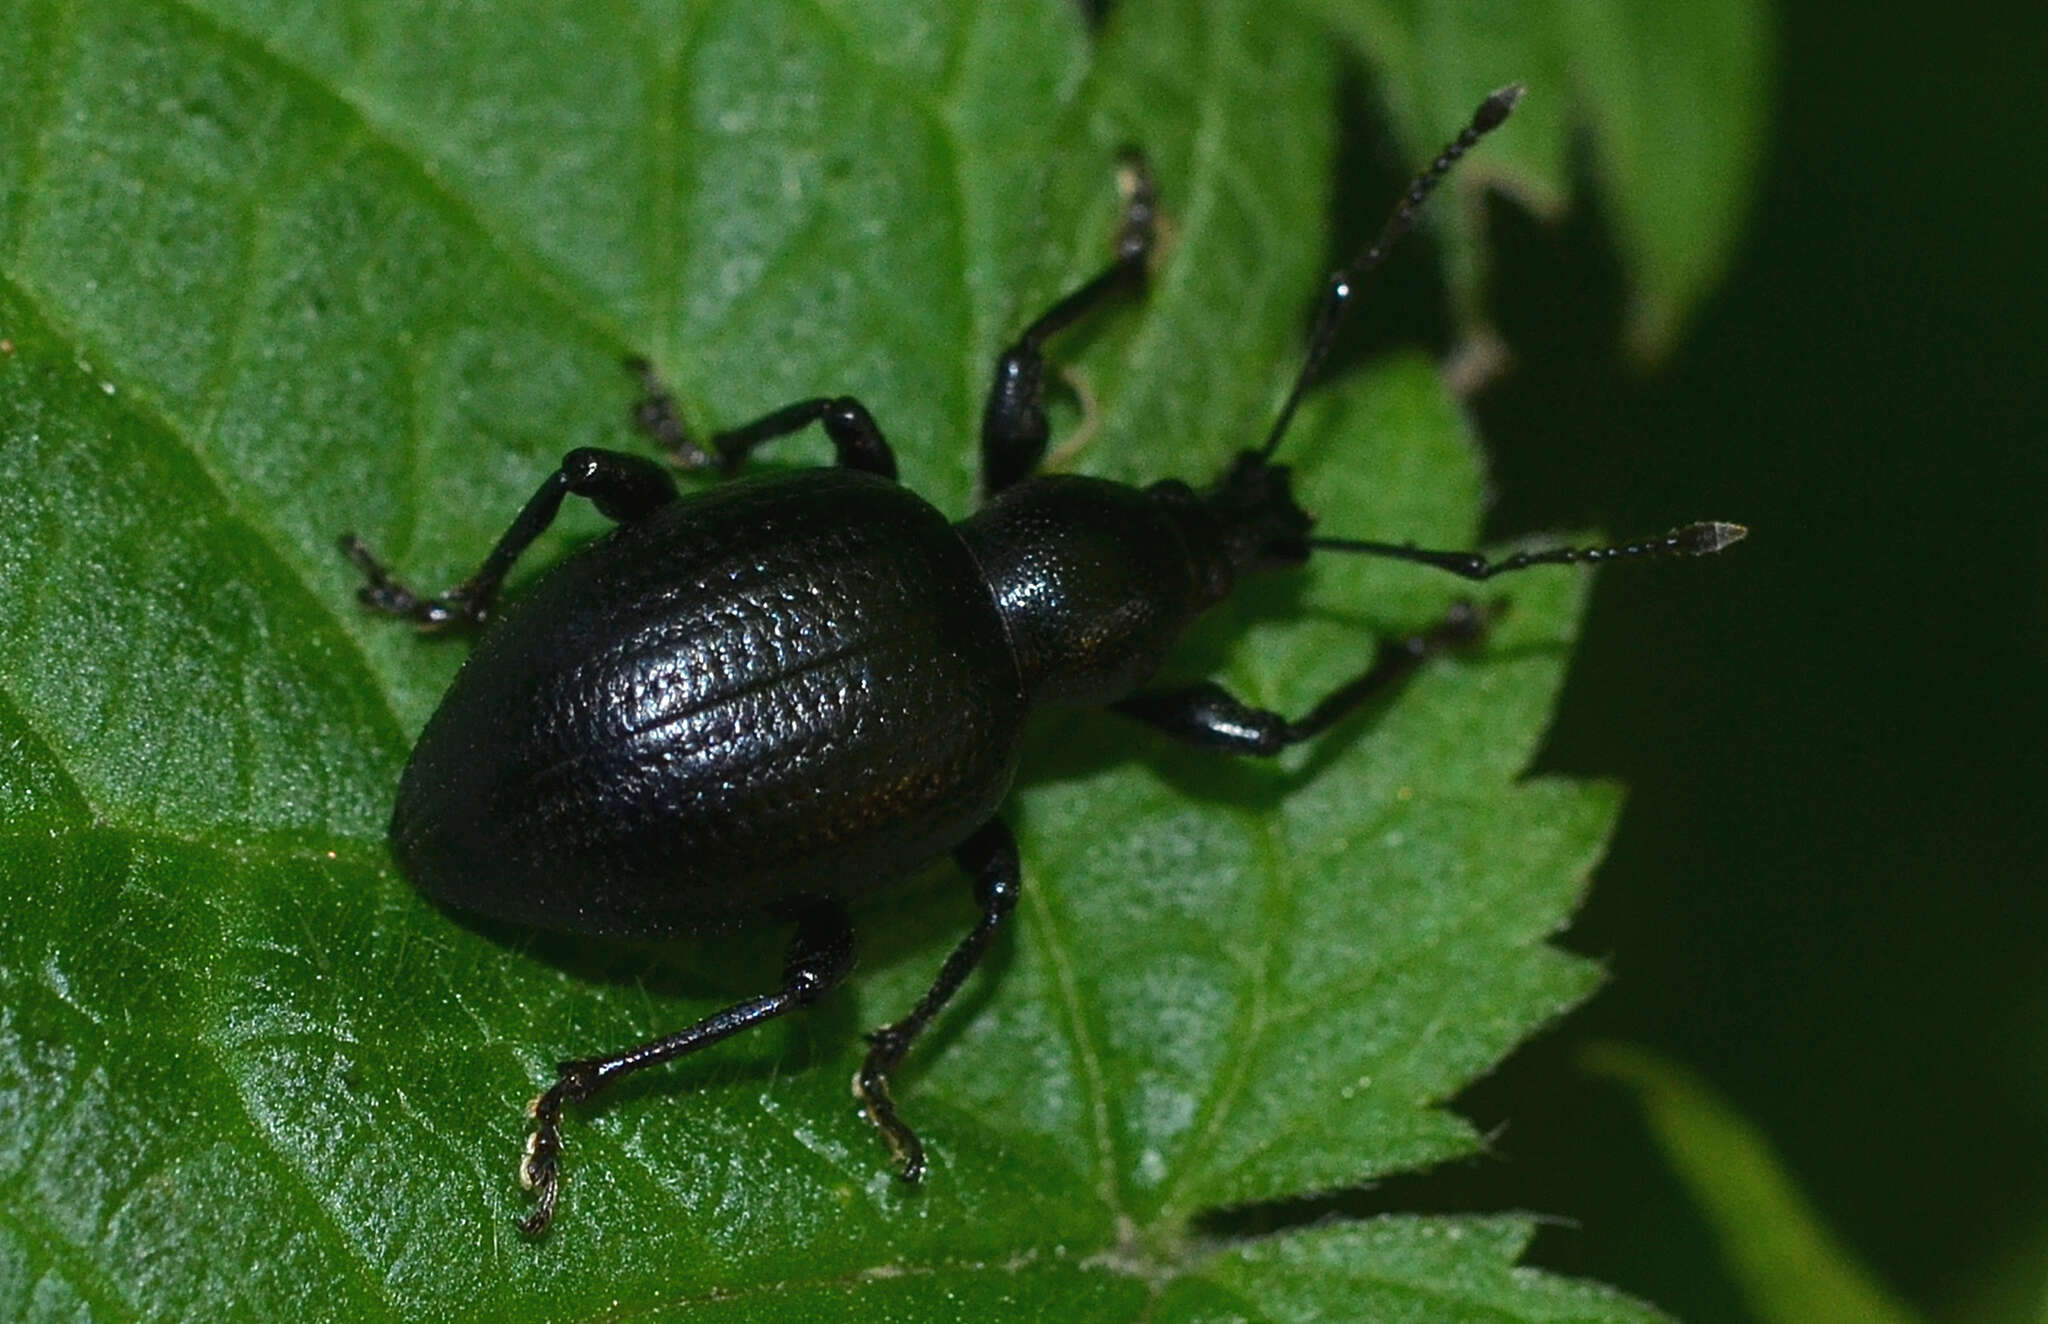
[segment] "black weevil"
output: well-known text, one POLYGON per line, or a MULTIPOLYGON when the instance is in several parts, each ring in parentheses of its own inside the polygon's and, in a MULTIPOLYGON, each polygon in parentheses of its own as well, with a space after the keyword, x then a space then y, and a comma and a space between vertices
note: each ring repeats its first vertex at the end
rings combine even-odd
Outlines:
POLYGON ((484 633, 417 743, 400 785, 390 831, 396 861, 418 888, 446 904, 550 929, 641 939, 700 934, 768 917, 795 923, 779 989, 622 1052, 560 1063, 557 1081, 536 1099, 522 1182, 538 1196, 524 1230, 540 1235, 556 1208, 561 1111, 617 1080, 818 1000, 851 972, 856 952, 844 901, 949 852, 974 881, 981 916, 910 1012, 873 1032, 855 1089, 912 1183, 924 1175, 923 1146, 894 1108, 887 1076, 976 965, 1014 908, 1022 882, 1016 846, 1001 818, 1027 714, 1049 703, 1101 705, 1209 750, 1267 756, 1324 730, 1441 650, 1477 640, 1484 620, 1464 605, 1428 632, 1382 644, 1371 667, 1298 719, 1247 706, 1213 683, 1141 693, 1185 628, 1250 573, 1302 564, 1316 548, 1419 561, 1474 580, 1539 564, 1718 552, 1745 535, 1741 526, 1707 521, 1637 544, 1519 554, 1494 564, 1481 555, 1315 536, 1274 456, 1355 292, 1454 163, 1514 108, 1521 87, 1498 90, 1410 187, 1371 245, 1329 280, 1296 382, 1262 446, 1241 453, 1205 492, 1171 478, 1143 488, 1078 476, 1033 476, 1047 446, 1044 342, 1103 301, 1142 286, 1153 238, 1154 194, 1142 161, 1129 157, 1114 261, 1035 320, 998 360, 982 423, 983 508, 957 524, 895 482, 895 459, 870 413, 852 397, 807 399, 697 446, 643 363, 650 394, 635 415, 681 465, 733 472, 758 444, 822 423, 839 467, 733 482, 683 500, 663 467, 623 452, 577 449, 546 479, 475 574, 438 599, 407 590, 351 534, 342 546, 366 577, 362 602, 430 629, 485 622, 507 571, 573 493, 589 500, 618 527, 549 571, 484 633))

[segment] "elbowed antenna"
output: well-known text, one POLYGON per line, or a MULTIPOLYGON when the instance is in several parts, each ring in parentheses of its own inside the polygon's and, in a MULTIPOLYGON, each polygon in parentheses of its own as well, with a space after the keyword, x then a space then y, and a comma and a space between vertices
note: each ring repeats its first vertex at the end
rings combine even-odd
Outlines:
POLYGON ((1306 542, 1311 549, 1353 552, 1425 564, 1473 580, 1485 580, 1498 575, 1546 564, 1597 563, 1616 559, 1670 557, 1699 557, 1717 554, 1748 536, 1747 526, 1723 521, 1704 521, 1677 528, 1659 538, 1609 546, 1586 548, 1564 547, 1514 554, 1495 564, 1474 552, 1426 550, 1407 545, 1338 538, 1310 537, 1306 542))
MULTIPOLYGON (((1391 247, 1413 228, 1424 204, 1449 171, 1484 135, 1503 124, 1524 94, 1525 86, 1517 82, 1495 91, 1481 103, 1466 128, 1415 178, 1371 243, 1350 262, 1331 275, 1316 316, 1302 365, 1262 447, 1255 453, 1260 461, 1269 461, 1285 436, 1300 403, 1327 356, 1359 283, 1383 261, 1391 247)), ((1746 526, 1726 521, 1704 521, 1676 528, 1659 538, 1599 547, 1562 547, 1514 554, 1495 564, 1476 552, 1428 550, 1409 545, 1313 536, 1305 541, 1310 549, 1355 552, 1429 565, 1472 580, 1482 580, 1539 565, 1585 563, 1634 558, 1699 557, 1717 554, 1749 535, 1746 526)))
POLYGON ((1314 323, 1303 364, 1263 446, 1257 452, 1262 459, 1270 459, 1281 442, 1304 395, 1327 355, 1359 282, 1381 263, 1393 245, 1413 228, 1424 203, 1448 172, 1484 135, 1503 123, 1525 93, 1525 86, 1516 82, 1493 92, 1480 106, 1466 128, 1415 178, 1370 245, 1345 266, 1332 273, 1314 323))

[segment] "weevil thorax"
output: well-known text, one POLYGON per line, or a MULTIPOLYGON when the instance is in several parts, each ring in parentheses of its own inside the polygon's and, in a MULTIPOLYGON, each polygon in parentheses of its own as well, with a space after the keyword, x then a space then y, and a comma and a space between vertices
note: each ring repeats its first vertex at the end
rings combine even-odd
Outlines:
POLYGON ((1008 630, 1027 702, 1100 705, 1129 695, 1152 677, 1178 639, 1201 612, 1228 596, 1245 573, 1304 562, 1310 518, 1292 501, 1287 471, 1248 451, 1205 493, 1173 479, 1142 488, 1089 477, 1057 475, 1031 479, 1006 489, 958 527, 983 571, 1008 630))

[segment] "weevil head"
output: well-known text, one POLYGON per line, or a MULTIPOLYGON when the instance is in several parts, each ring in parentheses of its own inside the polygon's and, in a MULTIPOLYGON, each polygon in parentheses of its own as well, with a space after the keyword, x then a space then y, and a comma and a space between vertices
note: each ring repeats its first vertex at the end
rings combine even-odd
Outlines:
POLYGON ((1184 541, 1201 577, 1204 606, 1228 596, 1243 575, 1304 564, 1309 554, 1308 535, 1314 519, 1299 506, 1292 493, 1290 469, 1271 462, 1261 451, 1242 451, 1207 490, 1198 493, 1178 481, 1156 484, 1149 493, 1177 516, 1184 541))
POLYGON ((1291 491, 1291 472, 1287 466, 1272 463, 1263 451, 1242 451, 1206 493, 1205 501, 1217 521, 1225 550, 1239 574, 1304 564, 1309 556, 1308 534, 1314 521, 1297 503, 1291 491))

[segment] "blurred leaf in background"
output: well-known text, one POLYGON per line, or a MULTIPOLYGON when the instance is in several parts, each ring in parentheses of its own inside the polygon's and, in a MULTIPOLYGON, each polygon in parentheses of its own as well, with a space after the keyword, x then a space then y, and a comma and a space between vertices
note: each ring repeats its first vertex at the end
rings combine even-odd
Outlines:
MULTIPOLYGON (((1335 48, 1303 10, 1233 1, 1119 4, 1098 34, 1063 5, 865 3, 521 6, 444 13, 245 0, 24 0, 1 14, 0 238, 0 876, 0 1177, 0 1315, 529 1318, 608 1311, 712 1317, 1154 1316, 1649 1318, 1620 1294, 1514 1269, 1529 1217, 1377 1218, 1240 1238, 1213 1231, 1212 1210, 1299 1198, 1476 1150, 1477 1136, 1435 1105, 1593 987, 1595 968, 1548 948, 1598 856, 1616 801, 1610 788, 1520 776, 1544 730, 1584 592, 1575 576, 1529 577, 1485 651, 1433 669, 1394 705, 1272 768, 1205 760, 1089 714, 1044 723, 1014 806, 1029 879, 1019 931, 902 1076, 902 1097, 936 1151, 927 1189, 902 1191, 845 1091, 861 1030, 907 1007, 969 914, 963 888, 942 870, 864 910, 865 972, 827 1006, 632 1087, 573 1121, 562 1219, 538 1248, 515 1236, 520 1108, 560 1055, 632 1042, 757 988, 775 967, 777 938, 627 951, 470 927, 420 901, 385 858, 383 816, 407 746, 461 655, 359 615, 333 537, 351 526, 428 583, 466 572, 564 448, 628 442, 626 353, 651 353, 701 426, 826 390, 864 397, 900 449, 907 481, 955 514, 968 508, 980 387, 1002 338, 1105 257, 1114 148, 1143 142, 1157 166, 1174 239, 1147 298, 1088 336, 1079 367, 1103 421, 1079 467, 1120 478, 1204 477, 1260 430, 1290 370, 1326 249, 1335 48)), ((1403 355, 1330 387, 1307 410, 1287 454, 1330 530, 1462 545, 1479 527, 1481 467, 1462 414, 1431 364, 1403 355)), ((1332 563, 1244 595, 1190 640, 1183 670, 1219 674, 1250 700, 1296 711, 1360 667, 1370 634, 1418 628, 1457 590, 1398 566, 1332 563)), ((1393 153, 1423 161, 1490 87, 1439 42, 1396 43, 1369 46, 1390 87, 1441 87, 1445 114, 1404 100, 1393 153)), ((1665 335, 1700 280, 1644 259, 1648 335, 1665 335)), ((1606 134, 1654 134, 1625 97, 1601 104, 1606 134)), ((584 514, 541 545, 543 565, 597 525, 584 514)), ((1496 179, 1538 152, 1506 131, 1496 179)))
MULTIPOLYGON (((1770 12, 1766 0, 1723 0, 1692 4, 1645 4, 1622 0, 1534 0, 1506 5, 1457 0, 1297 0, 1346 35, 1370 68, 1390 120, 1407 146, 1424 149, 1434 126, 1453 121, 1471 89, 1521 81, 1542 91, 1518 115, 1515 139, 1453 185, 1469 203, 1498 188, 1537 214, 1554 219, 1568 206, 1579 167, 1589 167, 1618 244, 1630 286, 1629 338, 1639 354, 1668 351, 1692 310, 1726 270, 1753 194, 1767 137, 1771 74, 1770 12)), ((1483 318, 1485 267, 1482 224, 1474 206, 1446 216, 1444 245, 1457 306, 1467 322, 1483 318)))
POLYGON ((1757 1319, 1789 1324, 1906 1324, 1914 1318, 1862 1268, 1799 1192, 1759 1134, 1694 1074, 1639 1049, 1603 1043, 1585 1051, 1586 1068, 1628 1087, 1669 1162, 1712 1225, 1732 1274, 1757 1319))

